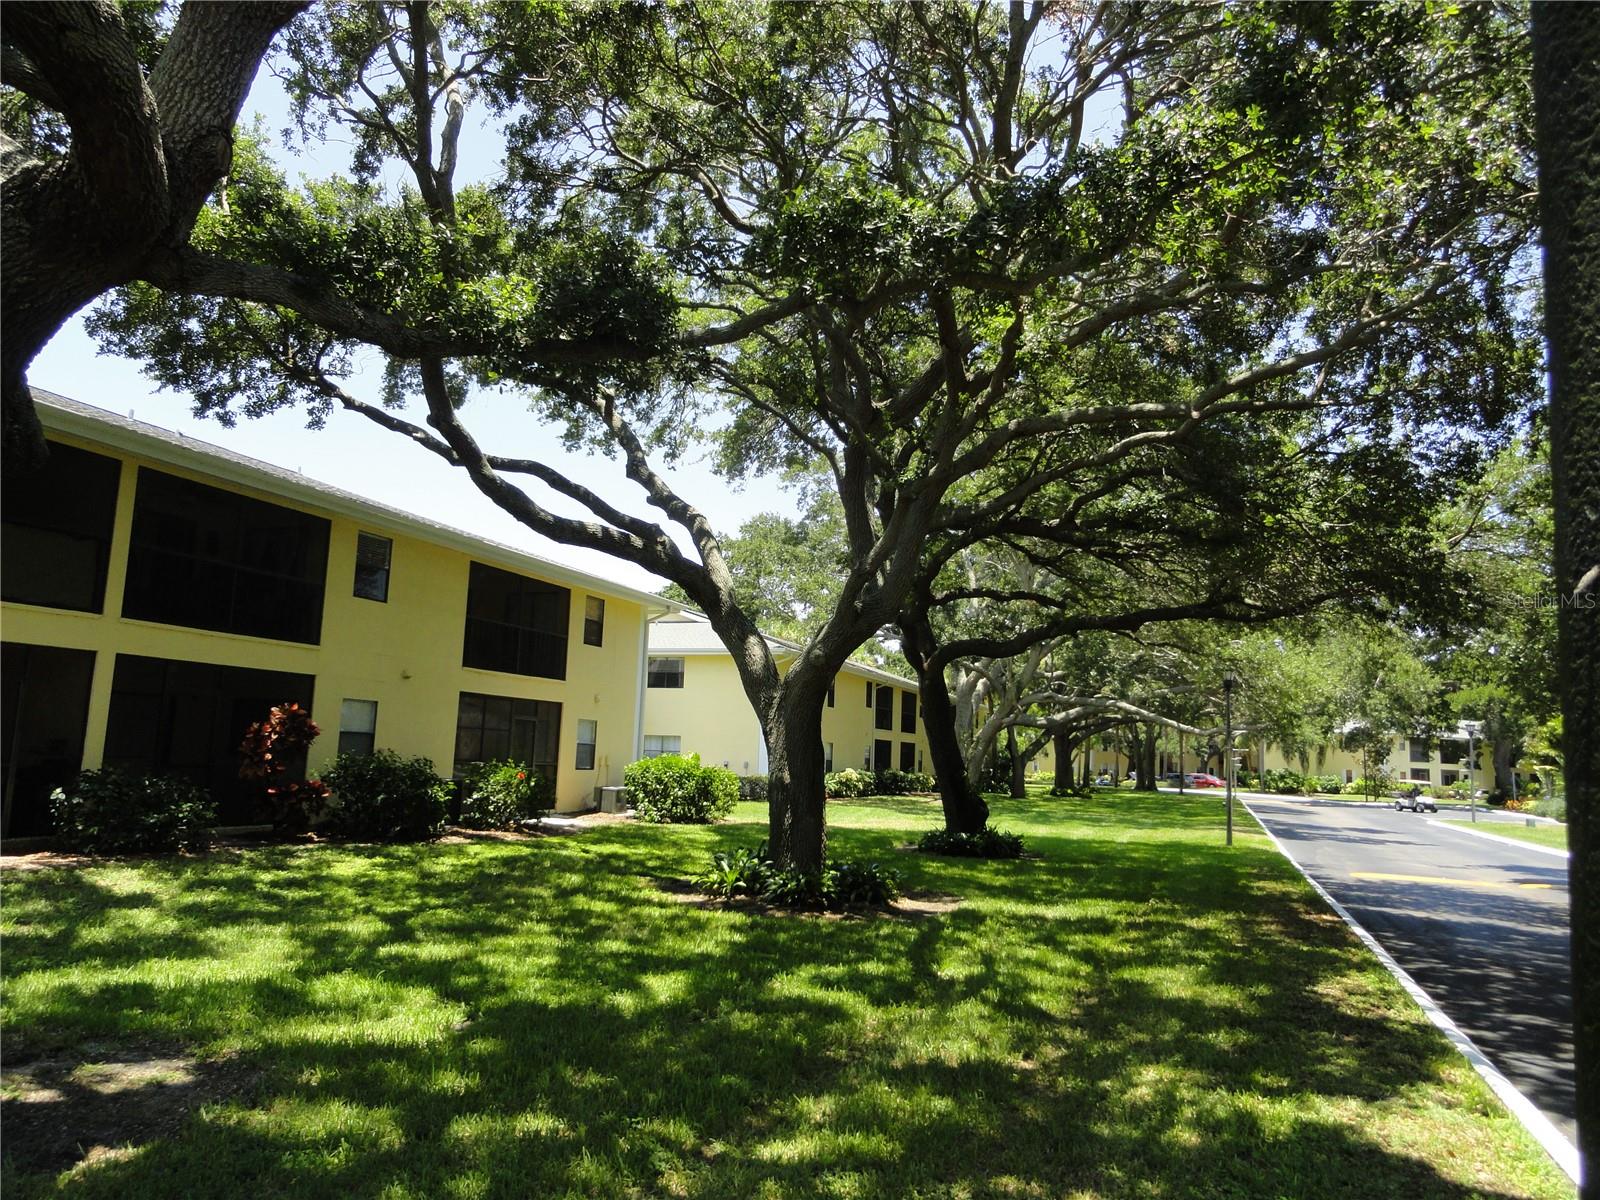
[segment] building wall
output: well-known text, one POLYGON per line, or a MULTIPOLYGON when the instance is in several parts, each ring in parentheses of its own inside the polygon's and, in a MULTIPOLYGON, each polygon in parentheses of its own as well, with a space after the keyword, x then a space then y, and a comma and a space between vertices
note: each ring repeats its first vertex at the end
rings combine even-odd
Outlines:
MULTIPOLYGON (((741 775, 765 773, 765 762, 761 731, 730 656, 725 654, 660 651, 651 657, 679 657, 685 662, 683 688, 648 688, 646 694, 644 735, 679 736, 682 754, 698 753, 703 763, 726 766, 741 775)), ((875 710, 866 706, 866 687, 880 683, 847 666, 835 680, 835 705, 823 709, 821 736, 824 744, 833 743, 833 769, 869 767, 875 738, 891 742, 891 766, 898 770, 902 744, 914 746, 915 769, 928 771, 927 740, 920 712, 915 735, 900 732, 902 695, 913 690, 896 685, 892 730, 882 732, 874 728, 875 710)), ((779 659, 780 670, 788 663, 779 659)))
POLYGON ((731 656, 712 654, 651 654, 655 657, 679 657, 683 659, 683 688, 647 687, 643 733, 647 736, 679 737, 681 754, 698 754, 703 764, 725 766, 741 775, 763 773, 761 728, 739 681, 731 656))
POLYGON ((556 788, 558 808, 570 810, 591 805, 596 785, 620 783, 623 767, 633 759, 642 681, 640 657, 648 615, 641 603, 603 591, 571 587, 566 680, 546 679, 461 666, 469 565, 475 560, 531 577, 526 565, 441 546, 394 528, 325 511, 259 490, 52 431, 51 439, 123 460, 102 613, 85 613, 10 603, 4 605, 5 641, 91 650, 95 655, 82 766, 99 767, 102 758, 117 653, 314 675, 314 717, 324 730, 307 762, 311 775, 326 767, 337 753, 341 701, 345 698, 377 701, 376 745, 410 755, 425 755, 445 777, 452 773, 458 701, 461 691, 557 702, 562 705, 556 788), (139 465, 326 518, 331 522, 321 638, 316 646, 121 618, 139 465), (374 533, 393 540, 388 601, 378 602, 353 596, 357 533, 374 533), (583 644, 585 596, 599 595, 607 602, 602 646, 583 644), (597 721, 595 768, 576 771, 578 720, 597 721))

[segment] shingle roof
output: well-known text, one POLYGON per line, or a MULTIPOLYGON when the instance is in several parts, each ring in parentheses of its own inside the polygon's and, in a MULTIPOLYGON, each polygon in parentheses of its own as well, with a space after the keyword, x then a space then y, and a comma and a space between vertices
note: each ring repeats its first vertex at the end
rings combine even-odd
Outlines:
POLYGON ((218 478, 402 532, 529 571, 547 579, 575 584, 599 592, 675 612, 682 608, 677 603, 651 593, 631 588, 501 543, 366 498, 287 469, 145 422, 36 387, 31 390, 45 429, 70 434, 218 478))

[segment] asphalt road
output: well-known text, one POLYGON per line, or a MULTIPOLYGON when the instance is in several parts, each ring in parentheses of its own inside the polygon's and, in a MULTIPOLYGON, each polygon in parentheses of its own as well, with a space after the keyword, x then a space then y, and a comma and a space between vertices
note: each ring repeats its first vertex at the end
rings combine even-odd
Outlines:
POLYGON ((1572 1141, 1576 1140, 1567 867, 1564 858, 1464 832, 1458 824, 1390 808, 1250 796, 1249 807, 1303 868, 1354 915, 1493 1064, 1572 1141))

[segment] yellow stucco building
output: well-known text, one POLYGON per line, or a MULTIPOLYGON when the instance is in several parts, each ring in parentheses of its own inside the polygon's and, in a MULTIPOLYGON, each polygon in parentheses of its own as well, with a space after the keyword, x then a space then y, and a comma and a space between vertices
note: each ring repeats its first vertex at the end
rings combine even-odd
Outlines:
MULTIPOLYGON (((702 615, 684 612, 665 615, 650 626, 643 748, 645 755, 668 753, 697 754, 705 764, 726 766, 742 776, 767 773, 765 744, 730 655, 702 615)), ((838 673, 823 711, 822 736, 825 762, 829 771, 851 768, 929 772, 926 735, 915 682, 864 664, 850 662, 838 673)), ((780 670, 786 670, 801 650, 796 644, 772 637, 767 639, 780 670)))
MULTIPOLYGON (((662 599, 382 506, 285 470, 37 389, 38 408, 53 453, 43 469, 7 471, 4 483, 3 645, 4 835, 46 833, 48 792, 83 767, 122 765, 189 775, 219 796, 224 822, 256 819, 249 790, 236 779, 240 736, 274 704, 294 699, 308 707, 324 731, 305 765, 313 776, 342 749, 388 748, 429 758, 445 777, 470 761, 511 756, 553 777, 558 810, 588 807, 598 786, 619 784, 625 765, 641 754, 649 621, 676 608, 662 599)), ((748 707, 723 716, 751 724, 748 707)))

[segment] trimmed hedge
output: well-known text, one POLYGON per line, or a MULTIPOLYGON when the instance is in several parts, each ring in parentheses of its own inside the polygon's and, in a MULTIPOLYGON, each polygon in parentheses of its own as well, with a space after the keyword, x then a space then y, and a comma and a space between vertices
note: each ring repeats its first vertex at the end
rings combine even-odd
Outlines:
POLYGON ((853 798, 868 795, 876 785, 876 778, 871 772, 853 768, 846 768, 825 776, 825 793, 828 798, 853 798))
POLYGON ((702 766, 698 754, 682 756, 667 754, 630 763, 624 772, 624 784, 628 790, 629 802, 637 819, 652 823, 706 823, 728 816, 740 794, 739 778, 731 770, 718 766, 702 766))
POLYGON ((425 840, 439 835, 447 818, 452 785, 437 775, 430 759, 421 756, 406 758, 391 750, 381 749, 368 754, 348 752, 339 756, 322 778, 334 792, 329 822, 335 831, 352 838, 390 842, 425 840))
POLYGON ((53 790, 50 799, 57 840, 62 849, 91 853, 168 852, 203 848, 209 841, 209 826, 216 821, 216 809, 210 797, 193 782, 174 776, 145 774, 118 767, 84 770, 70 785, 53 790))

